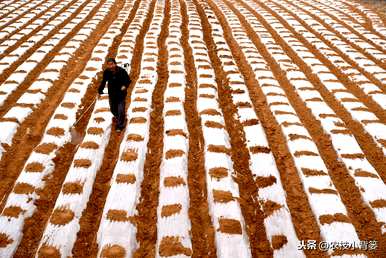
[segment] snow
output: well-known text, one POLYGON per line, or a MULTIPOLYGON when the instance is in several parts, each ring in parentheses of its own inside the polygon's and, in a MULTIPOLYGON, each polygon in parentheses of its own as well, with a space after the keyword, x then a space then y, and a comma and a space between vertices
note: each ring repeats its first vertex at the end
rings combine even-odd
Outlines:
MULTIPOLYGON (((332 214, 337 211, 344 214, 347 214, 345 207, 341 201, 336 195, 335 199, 329 200, 329 205, 326 207, 332 207, 336 210, 324 210, 319 206, 320 201, 316 198, 327 198, 326 195, 314 194, 310 194, 306 191, 312 209, 316 216, 319 216, 324 213, 332 214)), ((328 171, 319 155, 315 156, 306 156, 294 157, 295 165, 300 172, 302 168, 319 169, 317 170, 328 171)), ((306 177, 301 173, 299 173, 300 176, 305 188, 308 189, 309 187, 320 188, 318 187, 334 189, 331 179, 327 176, 319 177, 315 180, 311 177, 306 177)), ((291 153, 304 150, 311 151, 315 153, 319 153, 315 145, 312 141, 302 140, 291 141, 288 139, 287 143, 291 153)), ((310 137, 305 129, 300 126, 290 126, 288 127, 282 127, 283 133, 288 136, 290 133, 294 133, 310 137)), ((323 225, 321 225, 322 236, 328 239, 335 239, 336 242, 346 238, 337 238, 334 229, 327 228, 323 225)), ((291 121, 292 122, 300 122, 295 116, 289 115, 275 115, 279 122, 291 121)), ((285 106, 281 105, 279 106, 271 106, 271 110, 281 110, 294 113, 296 112, 290 106, 285 106)), ((354 237, 357 237, 354 227, 350 224, 344 223, 346 224, 343 230, 354 237)), ((262 89, 266 95, 268 103, 272 103, 274 101, 271 97, 267 95, 273 87, 263 87, 262 89)), ((284 56, 273 53, 273 51, 269 49, 273 57, 277 60, 284 56)), ((304 87, 303 83, 294 83, 296 87, 304 87)), ((254 8, 259 8, 250 1, 247 2, 254 8)), ((285 95, 283 91, 277 88, 277 93, 281 93, 285 95)), ((299 91, 299 94, 304 94, 304 91, 299 91)), ((308 91, 307 98, 311 95, 308 91)), ((281 102, 285 102, 283 97, 281 102)), ((258 12, 261 9, 257 9, 258 12)))
POLYGON ((25 118, 31 114, 33 110, 31 108, 27 107, 14 107, 5 114, 4 117, 12 118, 13 117, 18 119, 19 123, 23 122, 25 118))
MULTIPOLYGON (((366 159, 347 159, 343 158, 342 161, 346 166, 358 186, 365 190, 361 192, 361 193, 365 201, 374 212, 379 222, 384 223, 385 222, 377 210, 372 208, 369 202, 383 198, 380 196, 385 196, 384 192, 386 188, 382 180, 378 178, 358 177, 354 176, 354 171, 361 170, 368 171, 376 175, 378 174, 366 159), (375 194, 371 189, 376 189, 377 194, 375 194)), ((332 142, 339 156, 346 154, 362 153, 361 149, 353 136, 349 135, 339 135, 331 134, 332 142)), ((334 112, 327 106, 325 102, 308 102, 303 91, 298 90, 299 95, 306 103, 308 107, 310 107, 311 112, 315 114, 315 117, 321 117, 318 115, 325 113, 330 114, 334 112)), ((350 110, 353 115, 354 119, 362 120, 360 119, 371 119, 375 120, 377 119, 374 114, 366 111, 357 111, 351 109, 359 107, 364 108, 365 106, 356 102, 341 102, 345 107, 350 110)), ((333 120, 341 124, 344 122, 337 118, 333 119, 327 119, 321 118, 322 126, 330 131, 334 129, 342 129, 332 124, 333 120)), ((383 130, 383 124, 379 123, 364 125, 369 133, 373 135, 377 134, 376 130, 383 130), (375 125, 375 129, 370 127, 375 125)), ((348 98, 356 98, 352 94, 343 92, 338 92, 333 94, 337 99, 348 98)), ((337 83, 334 86, 338 89, 344 89, 343 85, 337 83)), ((288 143, 290 147, 292 145, 288 143)), ((312 162, 308 159, 309 162, 312 162)))
POLYGON ((11 145, 13 136, 17 130, 18 124, 14 122, 0 122, 2 132, 0 136, 0 140, 1 142, 6 144, 11 145))
MULTIPOLYGON (((29 198, 35 200, 39 197, 34 193, 29 195, 29 196, 11 193, 6 202, 6 207, 14 205, 24 208, 26 212, 16 220, 4 220, 2 216, 0 219, 0 231, 7 233, 14 239, 14 242, 6 247, 0 250, 0 256, 10 256, 12 255, 21 239, 22 232, 23 228, 24 220, 32 215, 35 209, 34 203, 29 198), (8 228, 13 230, 9 232, 8 228)), ((37 154, 33 151, 26 163, 27 164, 31 162, 41 162, 45 167, 43 173, 29 173, 24 170, 20 173, 19 177, 16 182, 26 182, 37 188, 41 188, 44 187, 44 183, 43 178, 53 172, 54 166, 53 160, 54 156, 37 154)), ((70 135, 69 131, 70 127, 75 121, 75 114, 77 107, 70 110, 66 109, 65 113, 69 119, 59 122, 53 118, 48 122, 47 130, 52 127, 61 127, 65 130, 65 134, 62 138, 44 134, 41 143, 47 143, 51 142, 56 144, 60 147, 70 140, 70 135)), ((7 134, 1 134, 1 142, 10 141, 14 134, 17 128, 17 124, 8 122, 8 124, 4 124, 4 130, 8 130, 7 134)), ((85 94, 86 87, 78 87, 81 91, 79 94, 69 93, 72 102, 78 101, 77 105, 79 105, 81 97, 85 94)), ((55 113, 62 113, 60 106, 55 113)), ((41 83, 37 81, 35 85, 41 85, 41 83)), ((104 4, 112 5, 111 1, 104 4)), ((15 111, 15 109, 11 109, 10 114, 15 111)), ((67 94, 62 101, 66 101, 67 94)), ((63 239, 62 234, 59 238, 63 239)), ((89 187, 92 187, 92 183, 89 187)))
POLYGON ((62 256, 67 256, 71 255, 71 251, 76 239, 76 234, 79 230, 79 220, 82 214, 82 212, 86 207, 89 197, 91 193, 96 174, 102 164, 103 157, 105 148, 109 140, 111 129, 111 113, 96 114, 95 110, 99 108, 109 108, 108 100, 98 100, 95 105, 94 112, 87 128, 94 127, 102 128, 104 132, 102 135, 91 135, 87 133, 82 142, 93 141, 99 144, 99 148, 94 150, 79 148, 75 154, 74 159, 87 159, 92 160, 92 165, 88 168, 77 168, 72 164, 70 169, 66 176, 64 183, 79 182, 77 183, 83 184, 82 194, 72 194, 68 195, 61 192, 55 203, 55 208, 66 207, 72 210, 75 214, 75 219, 64 226, 57 226, 50 223, 47 225, 42 238, 41 243, 51 243, 60 249, 62 256), (96 123, 93 118, 97 116, 100 117, 100 116, 104 117, 105 121, 101 123, 96 123), (66 238, 61 237, 66 234, 66 238))
MULTIPOLYGON (((128 149, 134 149, 138 151, 138 156, 137 160, 129 162, 118 160, 113 172, 112 183, 105 205, 101 222, 99 227, 97 239, 99 246, 99 256, 102 249, 109 244, 118 244, 126 249, 126 255, 130 256, 133 251, 137 246, 135 237, 136 231, 136 227, 129 222, 121 223, 112 222, 106 218, 106 213, 111 209, 125 210, 130 217, 136 214, 135 207, 138 202, 140 190, 140 185, 143 178, 143 172, 144 160, 147 150, 148 132, 150 124, 149 123, 150 110, 149 109, 141 115, 147 118, 147 123, 141 124, 128 124, 125 131, 124 140, 129 133, 139 133, 143 132, 144 141, 140 142, 128 141, 123 142, 120 147, 119 156, 128 149), (118 173, 133 173, 136 178, 135 184, 118 184, 115 180, 118 173)), ((155 71, 149 74, 152 81, 152 85, 138 83, 136 84, 131 97, 132 101, 127 114, 128 119, 134 116, 132 111, 135 97, 139 96, 143 97, 147 96, 147 104, 141 102, 139 106, 150 106, 151 95, 157 79, 157 74, 155 71), (136 89, 142 88, 146 88, 150 91, 142 95, 135 93, 136 89)), ((139 19, 141 25, 145 18, 149 3, 148 1, 141 1, 139 8, 136 15, 139 19), (137 14, 142 10, 141 14, 137 14)), ((135 29, 131 29, 132 23, 127 30, 127 34, 131 35, 134 39, 139 33, 140 28, 135 29)), ((151 27, 156 29, 155 34, 159 34, 161 21, 158 25, 154 24, 156 20, 162 20, 160 17, 153 20, 151 27)), ((147 43, 144 47, 144 52, 147 53, 147 43)), ((140 78, 144 78, 144 75, 141 71, 140 78)), ((125 49, 121 45, 118 50, 125 49)), ((152 65, 156 66, 156 60, 152 65)), ((122 61, 117 58, 118 62, 122 61)))

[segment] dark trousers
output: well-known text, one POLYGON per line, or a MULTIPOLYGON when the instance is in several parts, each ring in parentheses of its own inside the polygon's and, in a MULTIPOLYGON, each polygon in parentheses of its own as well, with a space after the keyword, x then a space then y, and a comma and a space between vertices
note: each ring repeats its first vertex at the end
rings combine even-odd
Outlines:
POLYGON ((125 126, 126 115, 125 104, 125 98, 118 98, 110 97, 109 99, 110 109, 112 113, 117 120, 117 123, 116 128, 121 129, 123 129, 125 126))

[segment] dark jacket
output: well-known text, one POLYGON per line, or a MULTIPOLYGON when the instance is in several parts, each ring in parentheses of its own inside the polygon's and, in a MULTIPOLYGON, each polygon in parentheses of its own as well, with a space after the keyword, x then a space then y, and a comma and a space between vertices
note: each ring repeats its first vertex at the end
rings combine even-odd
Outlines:
POLYGON ((108 89, 109 97, 112 99, 121 99, 126 97, 127 93, 127 89, 129 86, 131 82, 131 80, 126 70, 118 66, 117 70, 115 73, 107 69, 105 70, 103 74, 103 78, 100 87, 99 85, 98 93, 102 95, 106 82, 108 82, 108 89), (126 87, 126 89, 122 91, 121 89, 122 85, 126 87))

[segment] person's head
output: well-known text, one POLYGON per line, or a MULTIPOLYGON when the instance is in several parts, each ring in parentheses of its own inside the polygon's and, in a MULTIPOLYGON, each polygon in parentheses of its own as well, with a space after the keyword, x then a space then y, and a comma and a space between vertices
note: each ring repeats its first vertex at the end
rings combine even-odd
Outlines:
POLYGON ((113 71, 111 70, 115 70, 117 66, 116 61, 114 58, 108 58, 107 61, 107 69, 113 71))

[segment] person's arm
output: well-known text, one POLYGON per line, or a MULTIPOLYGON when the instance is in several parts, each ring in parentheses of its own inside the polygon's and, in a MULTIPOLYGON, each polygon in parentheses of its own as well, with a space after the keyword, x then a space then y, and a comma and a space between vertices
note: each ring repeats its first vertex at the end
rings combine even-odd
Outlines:
POLYGON ((127 70, 123 70, 123 86, 121 88, 122 91, 126 91, 128 89, 131 82, 131 80, 127 72, 125 71, 127 70))
POLYGON ((103 91, 107 81, 107 71, 104 71, 103 76, 102 82, 101 83, 98 89, 98 91, 99 95, 103 94, 103 91))

